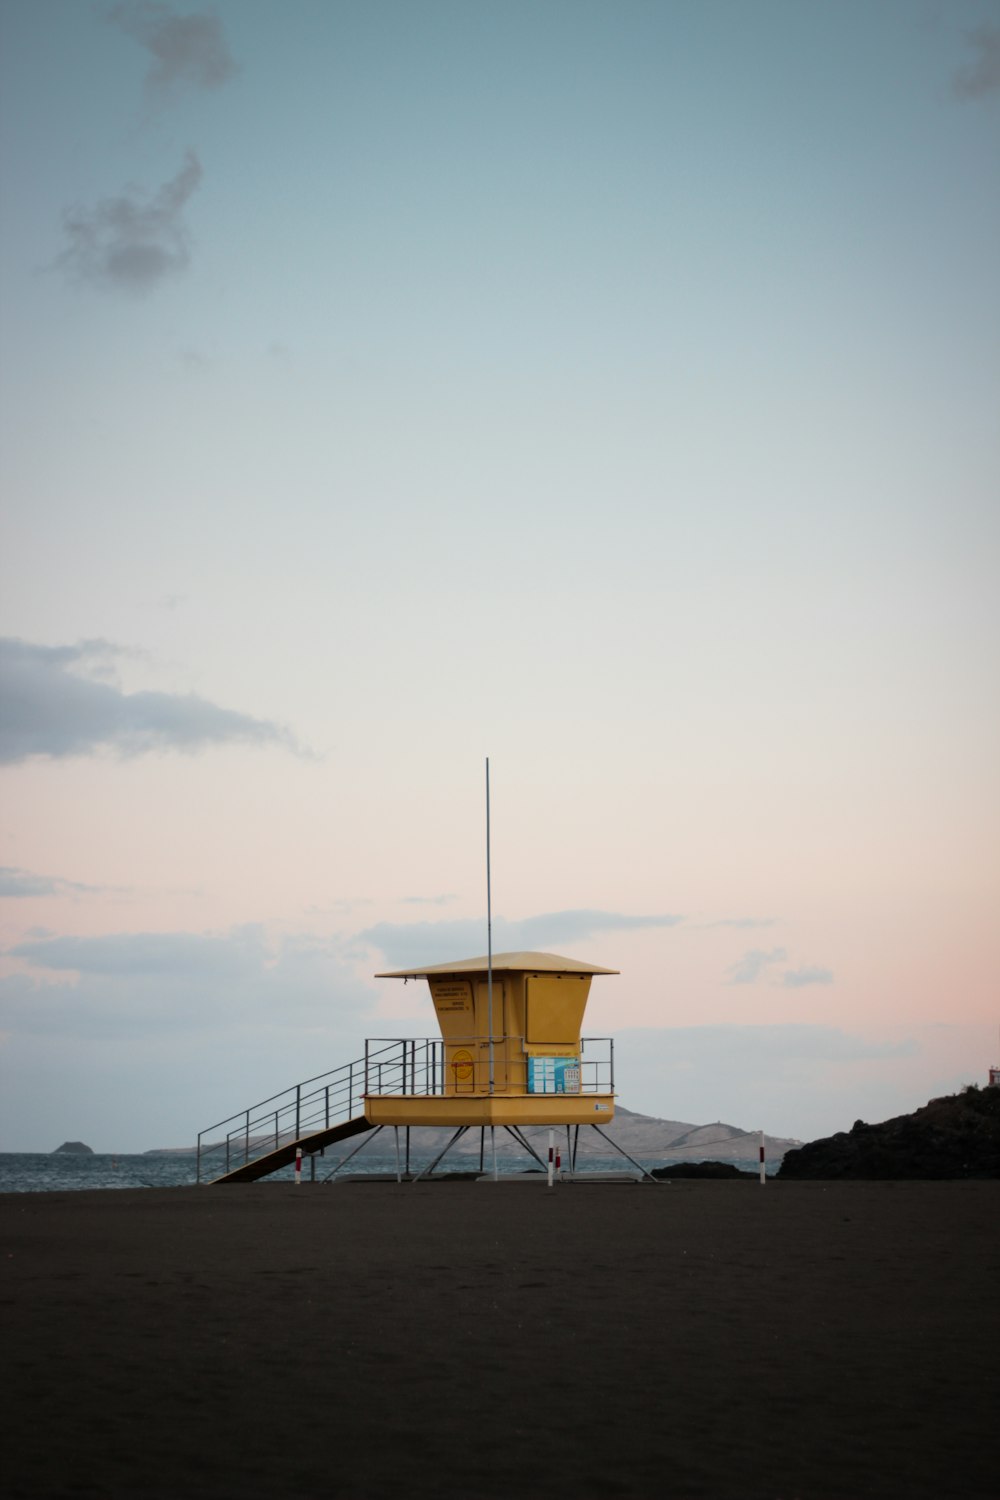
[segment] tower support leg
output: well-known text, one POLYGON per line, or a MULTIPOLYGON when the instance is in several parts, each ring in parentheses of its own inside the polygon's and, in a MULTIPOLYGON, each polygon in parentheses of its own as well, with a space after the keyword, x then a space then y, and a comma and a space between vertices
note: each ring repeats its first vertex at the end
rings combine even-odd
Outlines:
POLYGON ((445 1146, 428 1167, 424 1169, 413 1178, 414 1184, 420 1181, 423 1177, 431 1175, 435 1168, 461 1136, 471 1127, 465 1126, 460 1126, 445 1146))
POLYGON ((643 1178, 660 1185, 658 1181, 651 1173, 632 1158, 613 1140, 598 1125, 594 1124, 590 1126, 621 1155, 642 1174, 643 1178))
POLYGON ((540 1167, 544 1170, 546 1169, 546 1164, 538 1154, 527 1139, 523 1135, 519 1128, 515 1126, 505 1126, 504 1128, 518 1143, 523 1148, 537 1161, 540 1167))
POLYGON ((380 1125, 375 1128, 371 1136, 366 1136, 357 1147, 352 1150, 322 1181, 321 1185, 329 1183, 346 1164, 386 1127, 380 1125))

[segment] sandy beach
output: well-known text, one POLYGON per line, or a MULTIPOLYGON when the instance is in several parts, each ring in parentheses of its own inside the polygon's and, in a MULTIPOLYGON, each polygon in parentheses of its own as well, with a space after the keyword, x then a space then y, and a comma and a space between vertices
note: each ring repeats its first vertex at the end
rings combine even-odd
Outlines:
POLYGON ((668 1186, 579 1182, 550 1192, 535 1182, 243 1187, 3 1195, 0 1204, 6 1427, 4 1491, 11 1496, 469 1497, 744 1497, 765 1500, 850 1500, 863 1496, 975 1500, 996 1493, 995 1426, 1000 1298, 1000 1183, 679 1182, 668 1186))

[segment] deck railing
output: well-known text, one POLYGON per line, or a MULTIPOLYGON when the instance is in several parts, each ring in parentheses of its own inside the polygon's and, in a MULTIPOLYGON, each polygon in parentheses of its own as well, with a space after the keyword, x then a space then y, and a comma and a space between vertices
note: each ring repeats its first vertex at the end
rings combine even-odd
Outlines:
POLYGON ((397 1039, 373 1038, 366 1042, 366 1093, 373 1095, 406 1095, 431 1096, 489 1093, 492 1076, 493 1092, 524 1094, 559 1093, 605 1094, 614 1092, 613 1038, 582 1038, 579 1055, 569 1058, 529 1053, 520 1037, 495 1038, 491 1060, 488 1036, 465 1037, 397 1039))

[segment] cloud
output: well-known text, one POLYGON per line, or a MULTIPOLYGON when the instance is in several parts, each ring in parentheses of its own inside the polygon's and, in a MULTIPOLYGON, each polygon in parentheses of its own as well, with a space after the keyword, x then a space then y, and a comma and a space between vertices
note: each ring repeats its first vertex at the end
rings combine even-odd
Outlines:
POLYGON ((54 967, 0 977, 0 1038, 5 1048, 5 1087, 0 1093, 0 1130, 7 1150, 50 1150, 63 1138, 84 1138, 97 1149, 122 1150, 193 1143, 198 1129, 300 1080, 364 1057, 364 1036, 381 1028, 374 1023, 377 986, 357 974, 338 941, 300 935, 271 942, 257 926, 219 932, 113 933, 92 940, 61 935, 31 955, 54 967))
POLYGON ((210 90, 219 88, 237 72, 218 18, 201 14, 176 15, 165 5, 152 0, 123 0, 108 11, 108 20, 145 49, 151 60, 145 82, 147 95, 161 102, 182 84, 210 90))
POLYGON ((833 982, 833 972, 825 967, 802 965, 798 969, 786 971, 782 977, 782 982, 785 987, 796 988, 817 984, 829 984, 833 982))
POLYGON ((753 984, 772 966, 786 960, 787 956, 786 949, 776 948, 768 951, 755 949, 747 951, 739 961, 728 969, 730 984, 753 984))
POLYGON ((0 867, 0 898, 23 898, 97 893, 105 888, 56 877, 43 876, 15 867, 0 867))
POLYGON ((276 724, 220 707, 198 696, 148 692, 125 693, 112 683, 96 681, 79 673, 105 668, 120 649, 105 641, 87 641, 75 646, 48 647, 0 637, 0 763, 16 763, 37 755, 56 758, 93 753, 105 747, 127 756, 169 749, 193 752, 209 746, 235 742, 298 749, 289 733, 276 724))
POLYGON ((763 978, 788 988, 799 988, 811 985, 833 983, 833 972, 826 967, 815 965, 802 965, 793 969, 788 969, 778 976, 772 972, 776 966, 787 961, 787 952, 783 947, 770 950, 748 950, 741 959, 727 970, 727 984, 753 984, 763 978))
POLYGON ((72 279, 131 295, 144 295, 187 268, 190 260, 189 236, 184 220, 184 210, 204 174, 197 154, 189 149, 178 173, 151 197, 133 186, 117 197, 102 200, 92 207, 75 207, 64 214, 64 230, 68 243, 54 264, 72 279))
MULTIPOLYGON (((63 1036, 92 1040, 221 1033, 217 1061, 240 1049, 242 1037, 263 1031, 282 1032, 308 1056, 308 1032, 364 1020, 376 998, 375 990, 357 978, 337 945, 308 938, 285 939, 272 947, 260 926, 252 925, 221 933, 118 933, 92 937, 58 936, 19 943, 6 952, 44 974, 15 973, 0 980, 0 1027, 14 1035, 40 1035, 54 1042, 63 1036)), ((284 1065, 272 1056, 269 1076, 284 1084, 284 1065)), ((329 1066, 349 1059, 334 1055, 329 1066)))
POLYGON ((960 68, 955 74, 952 81, 952 91, 955 97, 964 101, 977 99, 1000 90, 1000 28, 985 24, 967 32, 967 40, 977 55, 975 61, 960 68))
POLYGON ((21 959, 35 967, 52 971, 105 976, 200 976, 213 979, 245 976, 261 965, 265 949, 262 930, 250 925, 225 936, 185 933, 131 933, 89 937, 61 936, 19 943, 6 951, 9 956, 21 959))
POLYGON ((402 904, 427 905, 433 905, 440 906, 448 904, 456 900, 457 896, 451 892, 428 896, 406 896, 401 898, 402 904))
MULTIPOLYGON (((513 921, 500 917, 493 920, 493 951, 536 951, 576 944, 602 932, 674 926, 684 919, 676 915, 632 916, 597 910, 565 910, 513 921)), ((387 962, 401 967, 470 957, 487 951, 485 920, 473 918, 439 922, 397 923, 381 922, 362 931, 357 938, 382 952, 387 962)))

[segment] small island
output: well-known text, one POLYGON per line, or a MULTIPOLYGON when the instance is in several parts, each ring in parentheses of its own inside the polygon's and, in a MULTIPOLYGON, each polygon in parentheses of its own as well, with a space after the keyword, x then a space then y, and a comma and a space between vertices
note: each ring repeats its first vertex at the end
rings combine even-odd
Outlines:
POLYGON ((85 1154, 94 1154, 93 1149, 88 1145, 80 1141, 66 1141, 57 1148, 52 1154, 68 1153, 80 1155, 85 1154))

